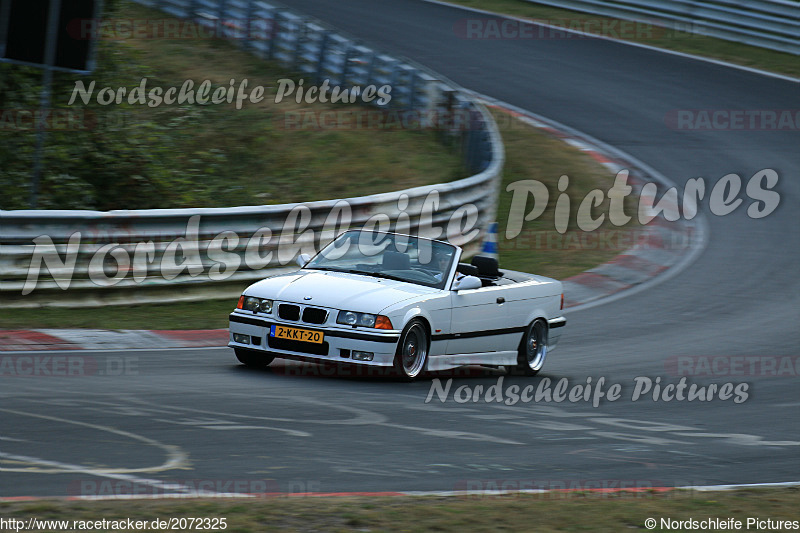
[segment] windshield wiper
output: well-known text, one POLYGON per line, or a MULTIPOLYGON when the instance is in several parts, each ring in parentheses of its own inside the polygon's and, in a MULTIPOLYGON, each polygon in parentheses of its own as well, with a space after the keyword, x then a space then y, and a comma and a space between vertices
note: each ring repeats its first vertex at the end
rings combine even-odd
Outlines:
POLYGON ((408 282, 408 280, 404 278, 380 272, 368 272, 355 270, 351 270, 347 272, 353 273, 360 274, 372 277, 387 279, 405 282, 408 282))
POLYGON ((371 277, 394 280, 404 282, 408 282, 410 281, 401 277, 379 272, 373 272, 355 269, 345 269, 329 267, 308 267, 311 269, 326 271, 340 272, 353 274, 357 274, 371 277))
POLYGON ((306 268, 316 270, 326 271, 341 272, 349 272, 348 270, 340 269, 341 268, 323 267, 312 266, 310 267, 303 267, 306 268))

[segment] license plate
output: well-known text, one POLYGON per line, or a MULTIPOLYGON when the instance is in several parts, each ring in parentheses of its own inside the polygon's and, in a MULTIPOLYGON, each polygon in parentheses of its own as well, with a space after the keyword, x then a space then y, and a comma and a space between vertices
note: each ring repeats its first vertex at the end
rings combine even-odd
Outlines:
POLYGON ((270 336, 272 337, 290 340, 315 343, 319 344, 323 342, 324 336, 323 332, 276 325, 272 325, 270 331, 270 336))

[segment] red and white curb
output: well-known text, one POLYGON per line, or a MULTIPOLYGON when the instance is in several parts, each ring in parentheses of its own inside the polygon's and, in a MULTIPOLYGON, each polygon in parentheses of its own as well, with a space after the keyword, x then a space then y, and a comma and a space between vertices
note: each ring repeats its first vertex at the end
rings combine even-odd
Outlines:
POLYGON ((37 329, 35 330, 0 330, 0 352, 9 351, 111 350, 156 349, 219 347, 226 346, 229 338, 228 329, 200 330, 96 330, 37 329))
POLYGON ((779 489, 800 487, 800 482, 779 482, 773 483, 736 484, 687 486, 634 487, 606 488, 596 487, 590 488, 492 490, 411 491, 297 492, 234 493, 228 492, 198 491, 179 492, 163 494, 131 494, 39 497, 32 496, 0 497, 0 503, 24 502, 49 500, 76 501, 147 500, 188 499, 265 499, 288 498, 345 498, 368 497, 428 497, 471 498, 522 495, 567 494, 583 494, 587 493, 602 494, 658 494, 676 492, 724 492, 751 489, 779 489))

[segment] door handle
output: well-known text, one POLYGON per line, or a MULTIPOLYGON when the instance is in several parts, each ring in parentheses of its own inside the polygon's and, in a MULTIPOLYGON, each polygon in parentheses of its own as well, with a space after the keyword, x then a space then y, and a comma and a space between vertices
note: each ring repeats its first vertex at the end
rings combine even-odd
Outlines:
POLYGON ((503 297, 498 297, 496 301, 499 304, 503 304, 505 302, 505 298, 503 297))

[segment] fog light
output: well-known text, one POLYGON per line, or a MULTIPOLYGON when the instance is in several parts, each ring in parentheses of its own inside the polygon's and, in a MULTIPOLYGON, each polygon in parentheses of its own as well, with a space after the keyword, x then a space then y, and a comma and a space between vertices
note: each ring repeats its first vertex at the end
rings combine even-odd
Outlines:
POLYGON ((367 361, 372 361, 375 355, 371 352, 353 350, 351 356, 352 360, 367 361))
POLYGON ((242 344, 250 344, 250 337, 251 336, 242 334, 235 333, 234 332, 233 337, 234 342, 242 344))

